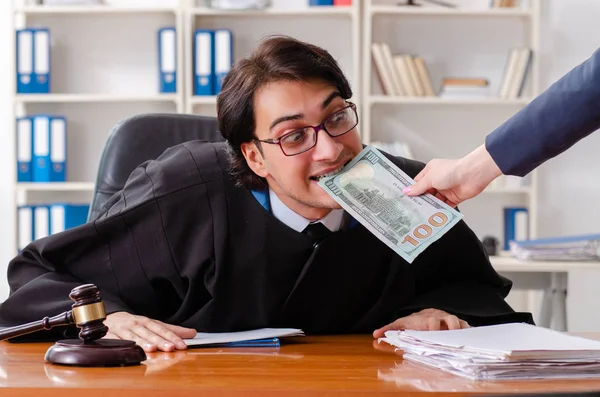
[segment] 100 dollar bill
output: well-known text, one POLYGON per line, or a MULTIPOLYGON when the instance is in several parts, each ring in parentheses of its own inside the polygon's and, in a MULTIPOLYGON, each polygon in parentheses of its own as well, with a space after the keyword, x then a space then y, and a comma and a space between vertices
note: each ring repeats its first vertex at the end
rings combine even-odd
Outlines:
POLYGON ((462 219, 463 215, 430 194, 412 197, 406 195, 402 192, 405 187, 412 185, 414 181, 374 147, 368 145, 338 174, 321 179, 318 184, 347 211, 365 227, 408 262, 412 263, 416 257, 430 245, 437 240, 462 219))

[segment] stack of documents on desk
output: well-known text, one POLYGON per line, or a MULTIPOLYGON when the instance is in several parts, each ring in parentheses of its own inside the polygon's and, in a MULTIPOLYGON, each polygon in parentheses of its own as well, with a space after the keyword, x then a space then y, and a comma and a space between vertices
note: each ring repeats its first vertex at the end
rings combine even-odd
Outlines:
POLYGON ((476 327, 459 330, 431 331, 388 331, 382 340, 402 350, 404 359, 422 364, 473 380, 520 379, 561 378, 577 378, 600 377, 600 342, 570 335, 549 329, 521 323, 513 323, 482 327, 476 327))
POLYGON ((280 338, 298 336, 304 336, 304 332, 300 329, 276 328, 263 328, 260 329, 236 332, 210 333, 199 333, 192 339, 183 339, 187 346, 219 346, 242 347, 278 347, 280 343, 280 338))
POLYGON ((520 260, 539 260, 581 261, 600 260, 600 234, 593 234, 589 235, 584 235, 565 237, 549 238, 521 241, 513 241, 509 242, 511 254, 516 258, 520 260))

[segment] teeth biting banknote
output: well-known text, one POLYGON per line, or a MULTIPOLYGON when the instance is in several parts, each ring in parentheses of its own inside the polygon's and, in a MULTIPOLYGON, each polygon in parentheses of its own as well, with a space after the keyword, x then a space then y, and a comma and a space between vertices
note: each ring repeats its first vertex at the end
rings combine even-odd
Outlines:
POLYGON ((375 148, 368 146, 338 173, 320 178, 318 184, 347 211, 358 221, 403 258, 410 263, 431 244, 436 241, 463 218, 462 214, 447 205, 430 194, 414 197, 406 196, 402 191, 404 187, 412 185, 414 181, 375 148))

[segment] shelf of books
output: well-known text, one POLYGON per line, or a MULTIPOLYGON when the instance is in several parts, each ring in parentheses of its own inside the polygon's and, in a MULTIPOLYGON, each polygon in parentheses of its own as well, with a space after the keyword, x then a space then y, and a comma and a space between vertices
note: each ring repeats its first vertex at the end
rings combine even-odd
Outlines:
POLYGON ((21 0, 14 3, 15 52, 17 56, 14 103, 15 128, 10 143, 15 148, 14 197, 15 208, 14 219, 18 237, 12 245, 21 249, 25 243, 85 222, 100 158, 107 137, 118 122, 134 114, 150 112, 184 112, 183 84, 176 76, 183 76, 182 61, 182 37, 177 33, 183 31, 180 14, 183 8, 179 1, 145 2, 122 0, 21 0))
MULTIPOLYGON (((510 0, 477 2, 465 0, 437 2, 421 2, 418 6, 390 0, 369 0, 364 3, 363 24, 363 54, 370 54, 363 58, 362 70, 363 96, 361 127, 364 142, 387 148, 394 154, 411 158, 425 163, 434 158, 459 158, 483 143, 486 135, 524 107, 539 93, 539 61, 541 0, 520 1, 510 0)), ((501 250, 507 240, 517 237, 534 238, 537 233, 537 177, 534 171, 527 178, 499 177, 478 197, 459 206, 467 222, 481 239, 494 236, 501 250)))
POLYGON ((209 2, 192 0, 191 8, 185 13, 186 25, 185 38, 186 70, 192 71, 190 78, 186 80, 186 112, 216 116, 216 99, 224 76, 233 62, 250 54, 260 40, 272 34, 285 34, 326 48, 338 60, 356 89, 357 95, 360 88, 360 2, 356 0, 302 0, 272 1, 270 6, 243 9, 232 2, 220 2, 218 7, 208 7, 209 2), (323 35, 320 29, 308 28, 308 24, 316 26, 323 24, 336 31, 339 35, 323 35))
POLYGON ((15 149, 14 200, 16 209, 12 223, 18 231, 26 224, 30 232, 21 232, 18 246, 22 246, 24 236, 34 239, 44 233, 34 234, 36 216, 29 223, 24 207, 49 206, 59 202, 76 205, 89 203, 102 148, 113 127, 125 118, 142 113, 179 113, 216 114, 216 98, 225 75, 236 60, 250 54, 260 40, 270 34, 285 34, 314 43, 330 50, 348 74, 358 98, 360 85, 360 2, 356 0, 254 0, 244 2, 249 8, 241 9, 238 2, 198 0, 15 0, 13 7, 17 66, 13 99, 15 124, 10 143, 15 149), (319 29, 306 29, 315 24, 326 24, 340 35, 323 35, 319 29))

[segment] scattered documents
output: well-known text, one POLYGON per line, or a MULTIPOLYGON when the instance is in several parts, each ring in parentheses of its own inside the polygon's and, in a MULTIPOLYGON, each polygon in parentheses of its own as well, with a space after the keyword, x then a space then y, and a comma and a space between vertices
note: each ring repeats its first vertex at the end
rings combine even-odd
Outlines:
POLYGON ((588 235, 583 235, 540 239, 521 241, 510 241, 510 250, 512 255, 519 260, 550 260, 573 261, 600 261, 600 234, 592 234, 588 235))
POLYGON ((264 328, 254 330, 235 332, 213 333, 199 333, 192 339, 183 339, 187 346, 214 345, 220 345, 229 344, 238 347, 253 347, 251 346, 262 347, 269 346, 270 343, 278 343, 279 338, 298 336, 304 336, 304 332, 300 329, 284 328, 264 328))
POLYGON ((600 377, 600 342, 570 335, 549 329, 522 323, 505 324, 456 330, 434 331, 389 331, 379 340, 388 343, 403 351, 404 360, 418 363, 473 380, 500 380, 558 378, 581 378, 600 377))

